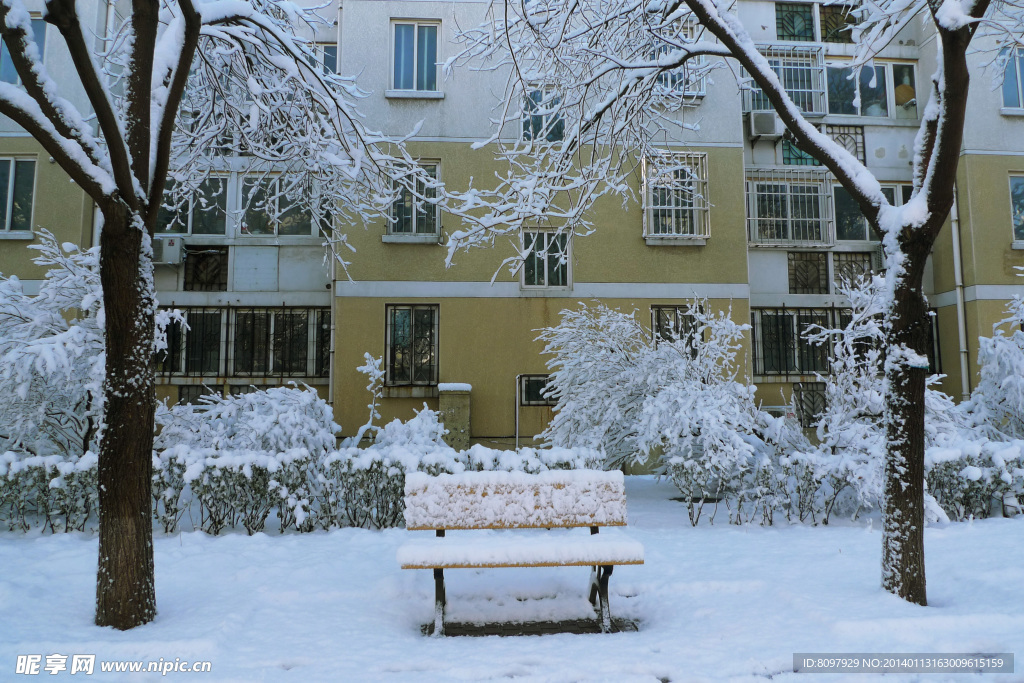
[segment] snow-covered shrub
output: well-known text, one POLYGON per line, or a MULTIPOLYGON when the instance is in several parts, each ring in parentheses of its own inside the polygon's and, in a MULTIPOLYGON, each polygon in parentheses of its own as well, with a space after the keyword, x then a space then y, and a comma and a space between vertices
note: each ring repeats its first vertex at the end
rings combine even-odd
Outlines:
POLYGON ((990 441, 962 443, 954 447, 928 449, 926 453, 926 478, 929 492, 947 515, 954 520, 989 517, 995 510, 1004 514, 1021 512, 1019 502, 1024 494, 1024 442, 1017 440, 1010 442, 996 442, 990 441))
POLYGON ((518 450, 500 450, 488 448, 478 444, 459 454, 459 458, 468 471, 519 471, 531 474, 551 470, 592 469, 602 469, 604 456, 599 450, 585 448, 564 448, 560 447, 540 448, 525 447, 518 450))
POLYGON ((32 260, 39 265, 49 267, 37 295, 26 295, 17 277, 0 277, 0 416, 0 451, 12 450, 27 455, 45 456, 59 454, 77 458, 95 446, 102 417, 102 387, 105 369, 104 319, 101 287, 98 272, 98 247, 83 252, 70 242, 60 245, 49 231, 39 230, 40 243, 28 246, 40 253, 32 260))
POLYGON ((97 457, 91 452, 72 460, 59 455, 23 457, 15 452, 0 453, 0 524, 11 530, 27 531, 36 526, 53 533, 61 531, 83 530, 87 521, 98 505, 96 470, 97 457))
POLYGON ((973 421, 986 436, 993 439, 1004 438, 1017 439, 1024 438, 1024 330, 1024 300, 1016 298, 1007 305, 1006 318, 994 324, 992 337, 980 337, 978 356, 980 379, 965 407, 973 421))
POLYGON ((157 422, 160 428, 154 447, 158 451, 178 445, 226 451, 257 451, 281 453, 294 449, 304 449, 313 454, 324 453, 334 449, 339 426, 334 421, 332 408, 310 387, 299 388, 292 383, 287 387, 275 387, 233 396, 210 395, 202 396, 198 405, 183 404, 157 410, 157 422))
POLYGON ((185 474, 190 448, 184 445, 172 447, 153 455, 153 484, 152 489, 154 518, 162 527, 165 533, 171 533, 177 530, 179 523, 189 508, 191 500, 186 487, 185 474))

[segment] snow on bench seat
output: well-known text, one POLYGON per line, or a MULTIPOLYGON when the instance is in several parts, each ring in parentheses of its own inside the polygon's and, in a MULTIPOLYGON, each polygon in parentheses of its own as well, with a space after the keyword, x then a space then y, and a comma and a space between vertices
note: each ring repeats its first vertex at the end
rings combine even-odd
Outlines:
POLYGON ((472 472, 434 476, 423 473, 408 473, 405 482, 406 528, 412 530, 439 529, 478 529, 623 526, 627 523, 623 475, 620 471, 569 470, 528 474, 520 472, 472 472))
POLYGON ((579 566, 643 564, 644 552, 643 545, 613 530, 603 534, 587 535, 577 532, 551 532, 540 534, 515 535, 506 532, 463 538, 457 536, 417 539, 406 543, 398 549, 397 559, 403 569, 517 567, 579 566))

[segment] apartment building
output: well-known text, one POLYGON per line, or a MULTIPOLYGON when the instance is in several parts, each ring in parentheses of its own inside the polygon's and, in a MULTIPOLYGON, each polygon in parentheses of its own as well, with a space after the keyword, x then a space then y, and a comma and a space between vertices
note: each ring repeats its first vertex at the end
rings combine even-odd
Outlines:
MULTIPOLYGON (((160 304, 185 310, 190 330, 170 330, 170 352, 158 363, 159 397, 188 402, 207 391, 239 392, 295 380, 310 384, 330 400, 346 435, 366 420, 366 378, 356 370, 366 353, 385 359, 384 420, 409 416, 424 403, 462 424, 460 437, 499 443, 528 442, 551 418, 552 405, 542 393, 548 370, 536 330, 557 323, 562 310, 595 300, 636 314, 656 334, 668 335, 686 323, 681 308, 695 295, 752 327, 744 359, 763 405, 780 411, 795 403, 797 417, 808 424, 824 398, 817 374, 827 369, 828 350, 809 346, 800 336, 809 325, 842 323, 846 304, 835 283, 880 267, 877 244, 856 206, 828 173, 783 138, 783 128, 758 90, 742 90, 729 70, 716 70, 711 80, 666 79, 692 98, 663 148, 691 172, 658 177, 642 159, 630 183, 638 201, 601 200, 594 210, 595 233, 557 242, 554 257, 531 256, 515 270, 502 262, 526 247, 539 252, 552 245, 552 225, 539 223, 489 248, 459 253, 450 269, 444 263, 446 235, 458 226, 455 218, 403 195, 390 216, 362 224, 336 225, 355 249, 347 275, 332 268, 312 217, 289 207, 250 201, 257 195, 273 196, 273 179, 250 177, 243 159, 225 159, 224 171, 210 178, 202 196, 160 218, 156 276, 160 304)), ((366 118, 388 134, 418 130, 408 147, 428 171, 458 190, 495 175, 494 145, 472 150, 470 143, 489 137, 504 84, 501 72, 459 70, 446 79, 439 66, 455 53, 454 33, 483 19, 486 3, 425 0, 351 0, 324 14, 337 22, 315 36, 325 68, 359 76, 366 118)), ((972 388, 978 336, 989 335, 1009 297, 1024 292, 1014 270, 1024 262, 1024 51, 1009 57, 1002 87, 990 88, 991 71, 974 77, 954 214, 937 242, 924 287, 934 308, 932 368, 947 375, 942 388, 959 398, 972 388)), ((820 3, 743 0, 740 15, 794 99, 815 123, 868 165, 897 205, 910 197, 912 150, 933 58, 932 38, 913 23, 853 83, 849 66, 853 54, 844 7, 820 3)), ((23 132, 6 120, 0 127, 0 190, 8 188, 0 240, 0 272, 19 274, 30 288, 39 278, 24 247, 40 226, 86 246, 94 241, 93 207, 23 132)), ((536 113, 537 91, 521 102, 522 123, 502 130, 506 140, 559 136, 559 122, 536 113)), ((71 73, 58 39, 45 56, 54 73, 71 73)), ((98 28, 108 20, 102 2, 94 10, 98 28)), ((0 79, 10 75, 0 54, 0 79)), ((979 65, 993 55, 972 56, 979 65)))

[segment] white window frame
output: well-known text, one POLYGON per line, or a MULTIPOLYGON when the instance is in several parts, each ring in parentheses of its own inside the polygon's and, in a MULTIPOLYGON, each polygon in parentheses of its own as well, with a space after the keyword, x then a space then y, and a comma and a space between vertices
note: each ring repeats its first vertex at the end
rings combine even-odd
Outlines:
POLYGON ((388 81, 389 85, 386 95, 390 97, 429 97, 440 93, 440 80, 437 72, 442 59, 441 50, 442 42, 442 34, 441 19, 392 18, 390 22, 390 49, 388 81), (435 88, 431 90, 421 90, 416 88, 416 71, 419 67, 418 60, 419 26, 432 26, 436 28, 437 42, 434 69, 434 80, 435 88), (396 34, 398 25, 414 25, 413 36, 413 88, 399 88, 395 80, 395 75, 397 40, 396 34))
POLYGON ((325 74, 338 74, 339 48, 337 41, 324 41, 315 43, 313 47, 316 63, 325 74), (334 63, 332 69, 327 69, 326 58, 326 49, 334 47, 334 63))
MULTIPOLYGON (((565 252, 561 257, 565 262, 565 285, 550 285, 549 260, 550 255, 547 251, 551 241, 550 237, 544 237, 545 251, 542 261, 544 266, 544 284, 527 284, 526 279, 526 267, 525 258, 533 258, 533 250, 525 257, 520 269, 520 285, 523 290, 564 290, 571 289, 573 280, 572 275, 572 234, 568 229, 560 234, 566 238, 565 252)), ((524 253, 527 247, 527 236, 532 234, 554 236, 558 234, 557 230, 544 228, 524 228, 521 232, 521 243, 524 253)))
POLYGON ((35 231, 34 214, 37 196, 39 162, 37 157, 25 156, 0 156, 0 162, 7 161, 10 165, 7 192, 7 204, 3 227, 0 231, 0 238, 25 239, 31 239, 35 231), (14 203, 14 192, 16 177, 17 162, 29 162, 33 163, 32 176, 32 196, 27 229, 11 229, 14 203))
POLYGON ((828 95, 828 69, 842 68, 848 69, 851 62, 842 60, 829 60, 826 64, 825 103, 830 116, 856 118, 861 126, 873 121, 903 121, 914 122, 919 121, 922 108, 919 93, 919 76, 917 62, 902 60, 887 61, 875 60, 864 67, 866 68, 882 67, 886 86, 886 102, 887 112, 886 116, 875 116, 862 113, 851 114, 845 113, 832 113, 828 95), (901 108, 905 109, 905 105, 896 105, 894 66, 910 66, 913 71, 915 95, 915 117, 897 116, 897 109, 901 108))
MULTIPOLYGON (((785 82, 781 83, 790 97, 798 107, 805 98, 810 100, 810 109, 803 112, 805 116, 815 117, 825 115, 827 110, 827 83, 823 45, 807 42, 787 42, 775 44, 757 44, 756 48, 765 58, 779 77, 780 81, 784 80, 783 72, 787 69, 800 69, 810 72, 811 88, 787 88, 785 82)), ((748 113, 752 111, 774 111, 760 89, 756 84, 751 83, 743 91, 743 112, 748 113)), ((744 72, 748 79, 749 75, 744 72)))
POLYGON ((832 183, 827 171, 818 168, 789 166, 782 169, 747 169, 745 197, 747 210, 748 242, 753 246, 819 247, 832 246, 835 242, 835 223, 833 214, 832 183), (818 220, 822 224, 819 239, 806 239, 794 237, 793 220, 791 213, 794 194, 790 189, 793 185, 818 187, 818 220), (758 188, 765 185, 785 185, 787 217, 758 216, 757 208, 758 188), (761 222, 785 220, 787 226, 786 235, 782 237, 767 236, 761 222))
POLYGON ((646 155, 642 161, 644 214, 643 212, 643 235, 648 244, 672 242, 682 242, 704 244, 710 235, 710 203, 708 199, 709 188, 707 170, 707 153, 668 152, 655 159, 646 155), (655 232, 655 212, 689 213, 690 232, 655 232), (656 204, 655 189, 669 189, 672 205, 661 206, 656 204), (689 173, 685 178, 678 177, 680 173, 689 173))
MULTIPOLYGON (((413 232, 400 232, 395 230, 397 223, 394 219, 394 202, 392 206, 391 213, 388 219, 385 234, 382 239, 383 242, 410 243, 436 243, 440 241, 442 227, 440 206, 436 204, 430 204, 426 202, 417 202, 414 197, 412 220, 413 232), (435 218, 435 230, 431 232, 416 232, 418 217, 416 207, 417 203, 425 204, 433 210, 435 218)), ((435 168, 435 178, 439 183, 442 178, 441 159, 420 159, 416 162, 420 167, 431 166, 435 168)))
POLYGON ((1008 68, 1013 64, 1017 90, 1017 103, 1008 106, 1005 102, 1002 90, 1002 83, 1000 86, 1000 94, 1001 112, 1019 115, 1024 113, 1024 72, 1024 47, 1009 48, 1012 53, 1003 66, 1003 79, 1005 80, 1008 68))
MULTIPOLYGON (((217 239, 222 240, 228 235, 231 224, 231 194, 230 189, 231 177, 226 175, 214 174, 207 178, 203 182, 210 180, 219 180, 223 182, 224 211, 225 233, 197 233, 196 237, 217 239)), ((187 214, 187 224, 183 230, 168 231, 157 228, 155 236, 168 235, 193 235, 194 214, 197 209, 197 194, 192 194, 185 201, 188 207, 187 214)), ((208 202, 208 198, 203 198, 208 202)))

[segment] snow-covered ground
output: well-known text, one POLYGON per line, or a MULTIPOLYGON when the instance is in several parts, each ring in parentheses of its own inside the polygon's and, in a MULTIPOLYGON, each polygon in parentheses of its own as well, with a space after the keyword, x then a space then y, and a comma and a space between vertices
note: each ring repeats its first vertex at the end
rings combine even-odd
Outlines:
MULTIPOLYGON (((124 633, 92 626, 97 541, 93 535, 0 536, 0 680, 159 680, 160 674, 100 673, 100 660, 211 661, 209 674, 170 673, 166 678, 211 681, 409 681, 514 679, 536 681, 746 681, 871 680, 872 675, 792 674, 793 652, 1014 652, 1024 658, 1024 518, 933 526, 926 531, 929 608, 907 604, 879 589, 880 533, 876 524, 762 528, 728 526, 722 513, 713 527, 690 528, 675 487, 643 476, 626 478, 631 536, 645 544, 646 565, 616 568, 611 583, 613 614, 640 622, 636 633, 435 639, 420 635, 419 625, 432 620, 433 583, 430 571, 400 571, 394 557, 399 544, 418 532, 347 529, 303 535, 209 536, 196 532, 156 538, 156 573, 159 614, 155 623, 124 633), (97 654, 95 674, 15 676, 17 654, 97 654)), ((583 595, 588 576, 586 568, 447 571, 451 619, 466 620, 573 618, 593 614, 583 595)), ((1017 674, 969 676, 927 674, 887 676, 886 681, 1024 680, 1024 661, 1016 662, 1017 674)))

